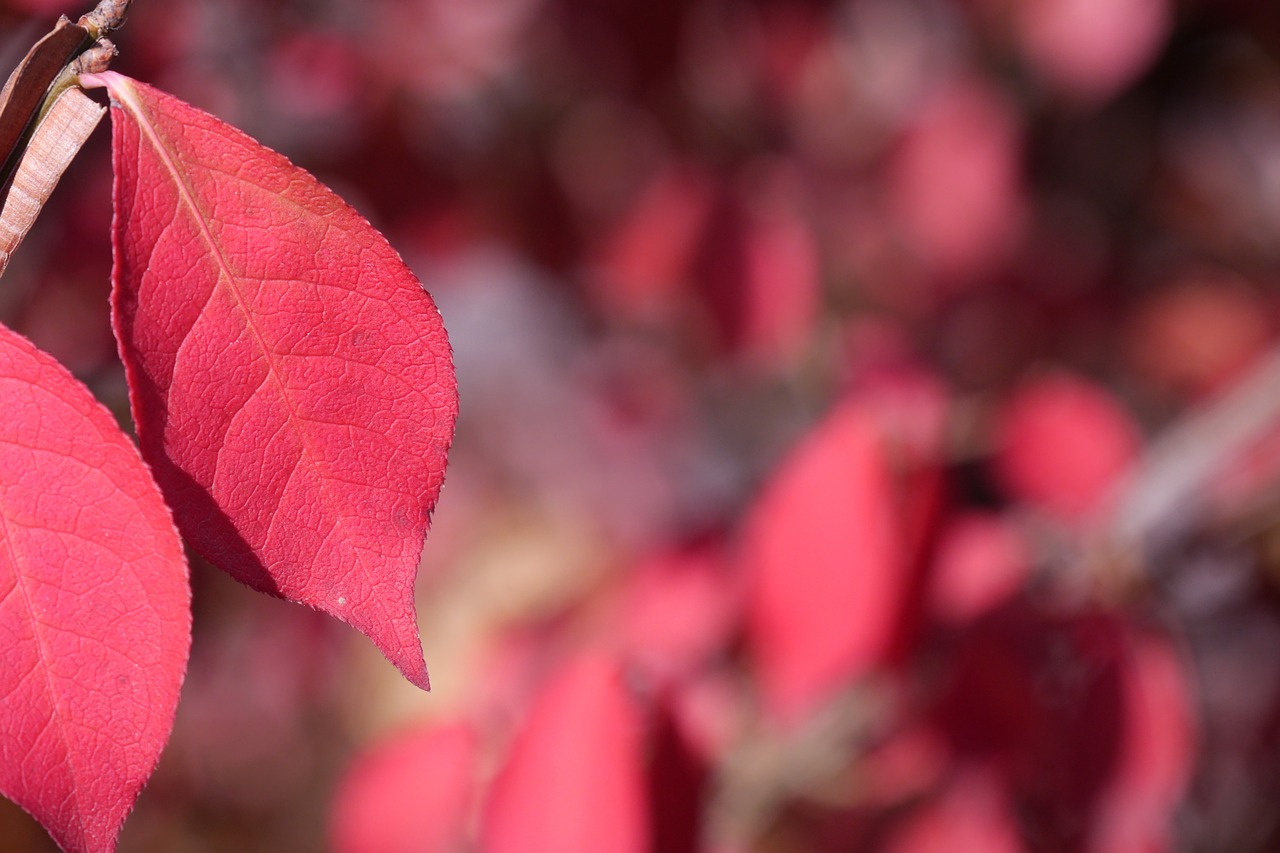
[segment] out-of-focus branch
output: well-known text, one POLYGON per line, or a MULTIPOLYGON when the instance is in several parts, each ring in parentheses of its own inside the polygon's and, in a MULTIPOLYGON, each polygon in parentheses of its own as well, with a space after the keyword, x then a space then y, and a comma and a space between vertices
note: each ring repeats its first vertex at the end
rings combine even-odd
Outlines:
POLYGON ((1280 422, 1280 346, 1266 355, 1249 375, 1218 399, 1193 412, 1155 439, 1142 461, 1118 495, 1104 529, 1109 545, 1127 552, 1141 553, 1192 519, 1202 506, 1202 493, 1216 475, 1238 458, 1280 422))
POLYGON ((848 768, 852 758, 865 743, 870 730, 884 715, 886 697, 873 687, 860 685, 840 694, 801 727, 793 731, 779 731, 763 725, 729 751, 717 767, 716 790, 710 808, 710 834, 716 841, 734 847, 748 846, 768 829, 787 802, 799 795, 820 789, 848 768))

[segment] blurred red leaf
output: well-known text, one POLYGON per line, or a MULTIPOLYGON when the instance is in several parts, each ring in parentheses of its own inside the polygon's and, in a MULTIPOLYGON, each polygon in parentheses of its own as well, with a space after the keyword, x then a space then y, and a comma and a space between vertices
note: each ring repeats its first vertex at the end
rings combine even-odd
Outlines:
POLYGON ((744 728, 748 712, 742 685, 728 669, 714 669, 678 686, 677 690, 666 698, 668 710, 676 719, 688 746, 708 762, 716 760, 737 742, 744 728))
POLYGON ((1020 839, 1012 813, 999 786, 986 777, 969 774, 954 781, 940 799, 913 813, 903 826, 893 833, 882 849, 883 853, 1017 853, 1025 849, 1020 839))
POLYGON ((880 808, 890 808, 904 801, 917 800, 941 782, 952 767, 952 757, 949 746, 940 733, 930 727, 922 725, 909 725, 892 731, 886 739, 869 749, 860 759, 860 773, 867 781, 867 798, 880 808))
POLYGON ((859 676, 882 659, 891 646, 905 583, 894 494, 876 417, 856 402, 844 402, 806 437, 777 470, 747 518, 743 546, 749 579, 749 629, 766 705, 779 720, 792 721, 805 714, 844 683, 859 676))
POLYGON ((1227 274, 1192 276, 1154 294, 1141 305, 1127 333, 1132 361, 1144 379, 1160 387, 1185 394, 1195 400, 1223 391, 1243 375, 1265 351, 1272 336, 1274 324, 1267 301, 1243 281, 1227 274))
POLYGON ((1003 482, 1014 495, 1040 507, 1066 521, 1076 521, 1097 510, 1135 458, 1139 448, 1138 430, 1128 415, 1106 391, 1085 380, 1066 373, 1057 373, 1037 378, 1016 391, 1003 409, 997 428, 997 468, 1003 482))
POLYGON ((942 722, 958 752, 993 763, 1005 773, 1012 789, 1046 838, 1077 837, 1084 831, 1082 819, 1112 776, 1122 746, 1124 706, 1125 626, 1111 613, 1082 613, 1061 617, 1018 601, 980 620, 962 637, 949 670, 941 704, 942 722))
POLYGON ((738 190, 695 169, 672 165, 660 173, 639 193, 626 217, 604 241, 598 255, 594 280, 600 302, 612 312, 639 319, 669 318, 692 308, 718 346, 740 352, 767 365, 792 357, 807 345, 820 308, 820 263, 817 240, 802 206, 803 185, 794 163, 755 163, 738 190))
POLYGON ((1167 0, 1034 0, 1012 3, 1019 38, 1027 57, 1043 75, 1067 93, 1086 100, 1099 100, 1109 97, 1141 73, 1156 55, 1171 25, 1171 11, 1167 0))
POLYGON ((1133 631, 1128 639, 1123 688, 1125 707, 1119 762, 1100 804, 1093 849, 1102 853, 1119 853, 1175 849, 1171 843, 1171 817, 1189 783, 1196 752, 1192 685, 1178 653, 1168 641, 1156 634, 1133 631))
POLYGON ((151 773, 171 729, 190 644, 190 595, 185 557, 170 515, 137 451, 112 418, 66 370, 19 335, 0 327, 0 508, 0 629, 5 637, 6 663, 0 674, 0 791, 34 815, 66 851, 112 851, 122 822, 151 773))
POLYGON ((1028 838, 1037 849, 1066 849, 1088 844, 1087 850, 1160 850, 1173 810, 1186 785, 1195 748, 1186 683, 1178 657, 1166 641, 1132 626, 1121 615, 1103 611, 1051 614, 1020 601, 984 617, 960 640, 942 696, 940 721, 958 752, 1000 771, 1018 808, 1028 838))
POLYGON ((889 207, 907 239, 929 268, 957 282, 968 282, 1005 255, 1018 235, 1023 208, 1018 117, 997 91, 976 79, 954 81, 925 104, 895 155, 889 173, 889 207))
POLYGON ((644 316, 671 311, 677 296, 687 283, 688 268, 711 211, 715 187, 710 179, 693 169, 673 167, 662 172, 642 191, 626 217, 604 243, 597 261, 596 284, 600 301, 611 310, 624 314, 644 316))
POLYGON ((357 760, 340 784, 331 814, 331 839, 335 853, 428 853, 463 849, 470 807, 475 793, 476 740, 469 727, 461 724, 443 725, 432 722, 401 733, 378 745, 357 760))
POLYGON ((1028 574, 1030 555, 1028 547, 1015 527, 1003 516, 975 511, 960 515, 949 522, 942 532, 935 557, 929 597, 935 615, 952 622, 968 621, 993 608, 1014 595, 1021 587, 1028 574))
POLYGON ((409 85, 429 98, 458 102, 474 96, 519 64, 529 39, 525 36, 531 23, 538 20, 543 0, 503 0, 481 4, 461 4, 438 0, 379 0, 362 7, 369 24, 355 29, 363 35, 369 63, 384 70, 397 86, 409 85))
POLYGON ((494 784, 482 823, 480 849, 488 853, 591 853, 606 850, 616 853, 640 853, 649 849, 645 780, 641 758, 641 719, 626 691, 616 665, 603 657, 585 657, 570 662, 545 686, 532 707, 494 784))
POLYGON ((623 639, 630 658, 640 665, 648 675, 661 682, 689 676, 729 643, 739 617, 741 596, 738 587, 729 576, 723 556, 717 547, 702 547, 653 557, 635 568, 624 591, 622 623, 623 639))
POLYGON ((821 272, 817 241, 802 205, 803 186, 795 163, 779 163, 760 168, 746 201, 747 213, 742 246, 744 279, 739 288, 741 346, 747 353, 767 363, 795 356, 809 344, 820 308, 821 294, 821 272))
POLYGON ((905 464, 916 466, 936 465, 943 448, 952 411, 951 395, 946 385, 933 373, 910 361, 898 365, 867 369, 855 384, 859 398, 881 423, 884 434, 891 437, 894 455, 902 455, 905 464))
POLYGON ((362 217, 306 173, 233 128, 151 87, 110 72, 97 78, 113 96, 113 144, 116 184, 114 324, 127 371, 140 443, 187 539, 211 561, 253 588, 323 609, 367 634, 412 683, 428 685, 414 611, 413 584, 432 509, 439 493, 458 407, 448 342, 435 304, 389 245, 362 217))
POLYGON ((266 84, 272 94, 272 100, 296 120, 350 120, 350 115, 361 97, 362 87, 368 86, 361 78, 362 69, 352 43, 345 37, 320 31, 300 30, 282 39, 268 61, 266 84))

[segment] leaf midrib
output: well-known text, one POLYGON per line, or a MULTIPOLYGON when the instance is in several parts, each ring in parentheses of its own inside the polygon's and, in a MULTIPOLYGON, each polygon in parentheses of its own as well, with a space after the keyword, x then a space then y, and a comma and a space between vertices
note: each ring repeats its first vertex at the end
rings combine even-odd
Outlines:
POLYGON ((25 575, 20 569, 27 561, 20 561, 15 551, 11 529, 11 516, 4 505, 0 503, 0 536, 3 540, 5 553, 15 573, 15 586, 20 592, 33 636, 37 645, 41 672, 45 685, 45 689, 53 707, 53 721, 66 756, 64 763, 71 778, 71 797, 76 801, 73 809, 81 840, 85 838, 84 814, 80 806, 80 785, 78 767, 71 757, 74 753, 65 726, 62 695, 55 684, 50 663, 53 658, 44 636, 44 625, 37 619, 32 598, 25 575))
MULTIPOLYGON (((332 511, 336 504, 329 490, 329 474, 319 462, 305 430, 300 427, 305 420, 297 411, 285 385, 272 350, 263 332, 259 329, 237 284, 237 278, 209 227, 209 218, 198 202, 195 193, 173 157, 162 133, 154 125, 126 81, 112 87, 112 93, 118 102, 128 107, 172 178, 184 205, 188 208, 201 236, 217 266, 220 279, 229 290, 246 326, 267 362, 269 374, 284 404, 290 426, 300 442, 303 454, 312 468, 318 475, 320 493, 339 527, 345 526, 342 514, 332 511)), ((355 558, 361 563, 360 549, 355 549, 355 558)), ((274 577, 271 567, 265 567, 274 577)))

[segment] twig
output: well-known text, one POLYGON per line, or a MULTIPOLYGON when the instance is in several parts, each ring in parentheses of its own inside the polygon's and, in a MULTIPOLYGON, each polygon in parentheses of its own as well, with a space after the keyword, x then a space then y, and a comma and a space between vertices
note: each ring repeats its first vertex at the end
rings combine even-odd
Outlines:
POLYGON ((1195 515, 1202 506, 1202 494, 1213 478, 1280 422, 1280 346, 1269 353, 1248 376, 1220 398, 1183 419, 1157 438, 1115 502, 1108 531, 1111 543, 1125 549, 1146 550, 1195 515))

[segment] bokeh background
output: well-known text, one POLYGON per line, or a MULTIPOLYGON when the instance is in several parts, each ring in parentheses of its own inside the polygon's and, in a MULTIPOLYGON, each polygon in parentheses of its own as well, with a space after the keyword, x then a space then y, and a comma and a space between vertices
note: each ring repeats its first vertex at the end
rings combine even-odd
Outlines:
MULTIPOLYGON (((193 556, 196 637, 173 738, 122 835, 122 851, 810 851, 1266 851, 1280 849, 1280 61, 1280 4, 1245 0, 136 0, 114 67, 215 113, 319 175, 388 235, 439 303, 455 350, 463 412, 418 583, 420 621, 434 692, 417 692, 360 636, 324 616, 244 590, 193 556)), ((102 128, 73 165, 0 285, 0 318, 61 359, 127 422, 127 400, 109 322, 110 135, 102 128)), ((0 56, 10 68, 58 14, 88 11, 53 0, 0 1, 0 56)), ((52 851, 41 829, 8 803, 0 805, 0 848, 52 851)))

